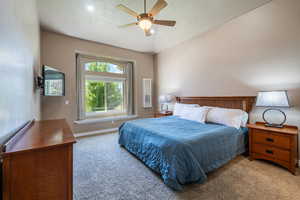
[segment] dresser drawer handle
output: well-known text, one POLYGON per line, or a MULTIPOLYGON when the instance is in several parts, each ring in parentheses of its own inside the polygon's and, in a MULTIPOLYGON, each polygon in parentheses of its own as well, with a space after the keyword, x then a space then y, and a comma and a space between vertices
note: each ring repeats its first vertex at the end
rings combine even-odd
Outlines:
POLYGON ((273 154, 273 151, 271 150, 266 150, 265 152, 269 154, 273 154))
POLYGON ((274 142, 274 139, 270 138, 266 138, 266 141, 270 142, 274 142))

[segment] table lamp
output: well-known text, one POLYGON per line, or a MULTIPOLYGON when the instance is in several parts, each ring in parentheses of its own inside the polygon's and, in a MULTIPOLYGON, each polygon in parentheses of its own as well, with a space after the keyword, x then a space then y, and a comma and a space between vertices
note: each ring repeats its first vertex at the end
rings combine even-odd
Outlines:
POLYGON ((265 122, 265 126, 272 127, 282 128, 284 124, 286 121, 286 114, 281 110, 278 108, 286 108, 290 107, 289 101, 288 98, 287 91, 261 91, 263 92, 258 92, 258 94, 256 102, 256 106, 259 107, 270 107, 263 112, 262 117, 265 122), (282 122, 280 123, 271 123, 266 120, 265 116, 268 111, 273 111, 271 110, 280 112, 283 116, 284 118, 282 122))
POLYGON ((159 102, 161 105, 161 112, 167 113, 168 111, 169 113, 168 108, 168 103, 171 103, 173 100, 173 96, 168 94, 164 95, 160 95, 159 98, 159 102), (166 104, 166 109, 164 108, 165 106, 166 104))

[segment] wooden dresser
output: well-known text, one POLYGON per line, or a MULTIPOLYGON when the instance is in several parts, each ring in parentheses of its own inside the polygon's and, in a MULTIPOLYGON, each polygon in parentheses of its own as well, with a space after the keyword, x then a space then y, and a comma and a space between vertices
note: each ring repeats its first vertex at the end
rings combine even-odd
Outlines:
POLYGON ((296 167, 298 163, 298 128, 294 126, 289 126, 287 125, 282 128, 278 128, 266 127, 263 122, 258 122, 255 124, 248 124, 249 132, 250 156, 250 160, 257 159, 263 159, 271 161, 276 163, 286 168, 295 175, 296 172, 296 167))
POLYGON ((33 122, 21 130, 6 144, 5 151, 2 156, 3 160, 3 200, 71 200, 73 196, 72 184, 73 180, 73 144, 76 142, 72 132, 65 120, 51 120, 47 121, 33 122))

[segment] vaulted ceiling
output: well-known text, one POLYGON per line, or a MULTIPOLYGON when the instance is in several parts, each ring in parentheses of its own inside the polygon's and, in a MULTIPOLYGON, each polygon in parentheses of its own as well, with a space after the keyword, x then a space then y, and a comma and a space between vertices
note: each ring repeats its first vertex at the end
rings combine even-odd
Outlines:
MULTIPOLYGON (((123 4, 139 13, 143 12, 143 0, 38 0, 39 17, 43 28, 52 31, 83 39, 94 41, 120 47, 143 52, 158 52, 164 49, 169 48, 225 23, 266 3, 272 0, 175 0, 166 0, 169 5, 155 18, 159 19, 176 20, 177 22, 176 27, 166 27, 154 25, 155 33, 152 37, 145 37, 141 29, 137 26, 120 29, 119 25, 135 22, 134 17, 128 15, 116 9, 116 5, 123 4)), ((156 0, 147 0, 147 4, 148 10, 153 6, 156 0)))

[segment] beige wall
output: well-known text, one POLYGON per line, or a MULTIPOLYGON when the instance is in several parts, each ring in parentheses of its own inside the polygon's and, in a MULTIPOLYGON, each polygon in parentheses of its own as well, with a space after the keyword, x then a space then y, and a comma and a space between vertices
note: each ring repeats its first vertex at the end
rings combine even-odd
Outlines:
POLYGON ((42 97, 42 119, 49 119, 66 118, 76 133, 77 132, 84 132, 117 127, 122 122, 107 122, 79 125, 73 123, 77 118, 76 83, 76 61, 75 56, 76 52, 79 52, 92 55, 101 56, 113 57, 126 60, 135 61, 134 72, 134 98, 136 114, 140 117, 154 116, 152 109, 144 109, 142 102, 142 78, 153 78, 153 57, 151 54, 141 53, 133 51, 88 41, 74 38, 58 34, 45 31, 42 31, 41 36, 41 48, 42 64, 43 64, 55 67, 64 72, 66 76, 66 97, 42 97), (64 104, 68 100, 71 104, 64 104))
MULTIPOLYGON (((157 83, 157 94, 168 93, 184 96, 192 96, 255 95, 257 91, 264 90, 278 90, 285 89, 289 92, 292 104, 296 106, 291 109, 286 109, 288 116, 288 123, 300 126, 300 16, 300 0, 275 0, 218 28, 210 31, 191 40, 185 42, 173 48, 160 52, 155 58, 155 68, 157 83)), ((251 114, 251 121, 261 120, 262 109, 255 109, 251 114)))
POLYGON ((6 139, 26 122, 34 118, 38 120, 40 116, 39 90, 36 90, 34 86, 34 77, 38 74, 40 50, 40 39, 39 25, 37 16, 35 0, 1 0, 0 5, 0 89, 1 93, 0 102, 0 143, 2 144, 6 139))

